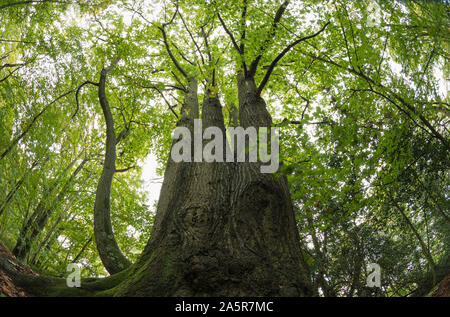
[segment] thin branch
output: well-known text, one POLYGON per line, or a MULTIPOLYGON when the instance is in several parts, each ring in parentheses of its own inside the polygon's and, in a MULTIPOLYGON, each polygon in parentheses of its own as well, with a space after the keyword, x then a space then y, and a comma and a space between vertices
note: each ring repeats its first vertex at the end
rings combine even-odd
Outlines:
POLYGON ((178 62, 172 52, 168 43, 168 41, 166 33, 164 27, 160 27, 159 29, 161 30, 163 37, 164 44, 167 52, 168 52, 170 58, 176 67, 185 78, 188 78, 188 75, 178 62))
MULTIPOLYGON (((181 12, 178 12, 179 15, 185 28, 193 42, 199 54, 202 61, 203 66, 205 63, 203 56, 203 54, 201 52, 200 48, 195 40, 195 39, 192 34, 192 33, 189 29, 182 15, 181 16, 181 12)), ((202 29, 203 31, 203 28, 202 29)))
POLYGON ((118 173, 125 172, 131 169, 133 169, 137 166, 133 166, 135 165, 129 167, 121 169, 116 169, 115 172, 118 173))
POLYGON ((317 36, 324 31, 326 27, 331 23, 327 22, 320 30, 313 34, 302 38, 298 39, 287 46, 273 61, 269 67, 265 75, 258 88, 257 92, 258 96, 262 91, 265 85, 266 85, 273 70, 277 64, 279 60, 280 60, 295 46, 301 42, 315 37, 317 36))
POLYGON ((15 43, 19 43, 32 44, 36 44, 36 42, 27 41, 19 40, 14 40, 4 39, 0 39, 0 42, 15 43))
POLYGON ((239 48, 242 55, 244 55, 245 51, 245 46, 246 30, 246 23, 247 7, 248 5, 247 0, 242 1, 244 2, 243 8, 241 16, 241 28, 242 30, 240 42, 240 46, 239 48))
POLYGON ((204 38, 205 46, 207 51, 209 63, 210 61, 211 63, 212 59, 211 53, 208 41, 208 35, 204 32, 204 28, 202 26, 201 31, 202 35, 204 38))
POLYGON ((0 70, 2 70, 4 68, 10 68, 15 67, 24 66, 28 63, 21 63, 11 64, 7 63, 5 64, 1 66, 0 65, 0 70))
POLYGON ((297 121, 299 120, 290 120, 286 118, 285 118, 280 122, 273 125, 276 126, 280 126, 287 123, 287 124, 302 125, 315 125, 328 124, 332 124, 332 122, 326 120, 322 121, 314 122, 303 122, 303 120, 297 121))
POLYGON ((25 64, 21 64, 14 69, 15 70, 10 71, 8 75, 1 79, 0 78, 0 82, 1 82, 5 81, 17 71, 29 63, 23 63, 25 64))
POLYGON ((280 21, 290 1, 286 0, 281 4, 276 13, 273 21, 272 24, 270 33, 267 36, 264 42, 259 49, 259 54, 254 60, 251 64, 250 67, 248 75, 249 77, 253 77, 255 74, 259 63, 264 53, 275 36, 279 21, 280 21))
POLYGON ((176 10, 172 17, 170 21, 163 24, 159 27, 158 28, 162 33, 163 37, 163 41, 167 52, 168 53, 170 58, 176 67, 185 78, 187 79, 188 77, 187 73, 185 71, 178 62, 172 52, 169 45, 166 32, 165 31, 165 27, 171 24, 174 20, 178 12, 178 6, 176 6, 176 10))
POLYGON ((244 76, 247 76, 247 72, 248 72, 245 62, 244 58, 243 53, 237 43, 233 35, 229 29, 227 27, 225 23, 220 15, 220 13, 217 13, 218 17, 221 23, 223 28, 230 38, 234 47, 240 56, 244 73, 244 76))
POLYGON ((83 246, 79 253, 77 255, 72 262, 73 263, 77 263, 78 260, 81 256, 87 247, 93 239, 92 236, 88 239, 88 240, 83 246))
POLYGON ((182 88, 184 92, 187 92, 187 88, 186 88, 178 77, 175 72, 171 71, 171 73, 174 77, 175 79, 182 88))
POLYGON ((153 89, 157 91, 161 96, 167 105, 168 107, 175 116, 178 120, 179 118, 175 111, 173 110, 174 106, 172 106, 166 98, 161 90, 156 86, 145 86, 147 87, 142 87, 144 88, 153 89))
POLYGON ((232 42, 234 47, 239 54, 241 55, 242 52, 241 52, 239 47, 233 35, 227 27, 220 14, 221 13, 218 13, 218 17, 225 31, 229 36, 232 42))
POLYGON ((182 58, 184 60, 190 64, 190 65, 195 66, 195 64, 187 58, 175 43, 172 43, 173 47, 174 46, 178 53, 182 58))
POLYGON ((79 85, 76 91, 75 97, 76 101, 76 109, 71 118, 72 119, 76 116, 79 110, 79 94, 82 87, 88 84, 90 84, 94 85, 98 87, 99 83, 97 83, 90 81, 86 81, 79 85))

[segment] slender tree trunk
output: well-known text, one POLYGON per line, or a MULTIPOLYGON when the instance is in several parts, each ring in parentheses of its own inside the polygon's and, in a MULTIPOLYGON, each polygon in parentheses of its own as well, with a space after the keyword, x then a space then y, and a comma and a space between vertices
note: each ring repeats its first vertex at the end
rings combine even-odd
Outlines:
POLYGON ((93 239, 92 238, 91 236, 86 243, 85 243, 80 251, 77 255, 72 262, 72 263, 76 263, 83 253, 93 239))
POLYGON ((1 205, 0 210, 0 217, 6 209, 9 204, 12 200, 14 196, 21 186, 28 175, 36 166, 38 162, 36 159, 32 164, 32 165, 16 183, 14 187, 8 194, 5 200, 1 205))
MULTIPOLYGON (((47 244, 48 240, 50 239, 67 212, 71 207, 73 203, 76 199, 78 195, 73 195, 73 196, 68 203, 61 212, 51 229, 48 231, 44 239, 39 245, 36 251, 31 259, 30 264, 32 265, 36 263, 36 259, 38 256, 43 246, 47 244)), ((92 173, 84 180, 83 185, 88 181, 92 174, 92 173)))
POLYGON ((28 256, 33 241, 44 228, 51 213, 54 209, 53 207, 61 201, 67 193, 68 188, 71 186, 72 182, 78 174, 83 168, 87 161, 85 158, 77 167, 67 181, 53 202, 49 202, 50 196, 57 186, 57 182, 51 187, 49 192, 43 198, 33 214, 25 225, 20 234, 15 247, 13 250, 13 254, 19 259, 23 260, 28 256))
POLYGON ((107 75, 118 60, 110 66, 101 70, 98 92, 98 96, 106 124, 106 133, 105 156, 102 172, 97 186, 95 203, 94 208, 94 234, 98 252, 101 260, 106 270, 111 274, 117 273, 129 267, 131 263, 122 253, 115 239, 112 227, 110 212, 111 187, 116 169, 115 163, 116 157, 116 148, 117 140, 114 129, 114 121, 106 95, 105 90, 107 75))
MULTIPOLYGON (((51 196, 56 189, 59 182, 54 181, 44 192, 37 206, 34 211, 28 219, 25 219, 24 224, 21 229, 14 248, 13 248, 12 252, 17 258, 22 259, 24 258, 22 247, 23 249, 27 243, 26 241, 26 237, 29 231, 33 226, 39 214, 41 214, 47 207, 51 196)), ((73 160, 63 171, 62 175, 75 164, 76 160, 73 160)))
POLYGON ((430 251, 412 222, 406 214, 403 208, 391 197, 393 203, 395 207, 401 214, 416 237, 421 247, 422 251, 422 252, 428 263, 432 274, 433 284, 434 286, 436 283, 436 265, 430 252, 430 251))

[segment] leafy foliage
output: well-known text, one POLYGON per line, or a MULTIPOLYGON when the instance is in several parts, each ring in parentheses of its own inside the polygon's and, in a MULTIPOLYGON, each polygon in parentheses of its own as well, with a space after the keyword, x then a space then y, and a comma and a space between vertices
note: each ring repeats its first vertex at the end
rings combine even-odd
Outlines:
POLYGON ((101 69, 120 56, 120 61, 108 77, 107 93, 112 110, 117 137, 123 131, 130 131, 117 145, 117 168, 126 170, 115 175, 112 191, 112 220, 117 242, 127 257, 136 261, 150 234, 154 216, 141 178, 143 161, 152 151, 156 156, 162 174, 171 142, 170 133, 179 117, 188 76, 197 76, 203 97, 208 91, 220 95, 226 116, 237 102, 236 73, 261 55, 255 80, 258 85, 271 75, 261 92, 277 125, 281 128, 282 173, 288 177, 305 259, 317 293, 327 296, 391 296, 422 295, 450 271, 449 169, 450 161, 448 80, 449 70, 449 7, 446 2, 394 1, 296 1, 289 2, 248 0, 204 1, 190 0, 149 2, 141 0, 75 1, 34 1, 25 5, 9 0, 0 5, 0 239, 12 250, 26 224, 41 207, 51 211, 24 261, 36 270, 64 276, 68 263, 75 260, 83 264, 85 276, 105 275, 93 241, 93 209, 96 187, 101 171, 105 137, 105 124, 94 85, 98 80, 101 69), (367 264, 374 262, 382 267, 382 284, 380 289, 366 288, 367 264), (71 175, 84 160, 81 171, 71 180, 71 175))

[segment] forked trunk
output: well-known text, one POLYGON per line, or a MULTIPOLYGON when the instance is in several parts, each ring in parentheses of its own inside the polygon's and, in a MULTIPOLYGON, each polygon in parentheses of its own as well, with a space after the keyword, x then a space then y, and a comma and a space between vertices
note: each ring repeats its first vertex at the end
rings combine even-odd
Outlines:
MULTIPOLYGON (((129 277, 114 289, 114 295, 141 296, 306 296, 312 294, 309 280, 302 264, 303 260, 287 183, 284 176, 260 173, 260 163, 182 162, 177 164, 169 158, 160 197, 154 229, 150 239, 140 259, 130 268, 129 277)), ((257 95, 253 80, 239 82, 240 96, 240 122, 243 127, 270 127, 271 119, 263 99, 257 95)), ((204 100, 202 116, 202 127, 216 126, 225 131, 221 105, 216 97, 208 97, 204 100)), ((183 110, 187 115, 183 116, 178 125, 188 127, 192 132, 194 119, 198 108, 195 83, 191 81, 190 89, 185 99, 183 110)))
MULTIPOLYGON (((169 158, 162 187, 153 232, 139 260, 119 273, 105 279, 82 281, 81 288, 68 288, 63 279, 33 278, 20 273, 0 258, 0 267, 31 294, 57 296, 63 295, 88 296, 300 296, 313 295, 309 277, 306 273, 287 182, 284 176, 276 174, 261 174, 259 163, 212 162, 175 162, 169 158)), ((239 82, 240 97, 239 118, 241 126, 270 127, 271 119, 263 99, 257 95, 254 83, 251 79, 239 82)), ((177 125, 194 131, 194 119, 198 117, 197 83, 191 79, 189 89, 185 97, 181 118, 177 125)), ((225 131, 221 104, 212 94, 205 97, 202 116, 203 130, 212 125, 225 131)), ((226 138, 223 132, 224 145, 226 138)))

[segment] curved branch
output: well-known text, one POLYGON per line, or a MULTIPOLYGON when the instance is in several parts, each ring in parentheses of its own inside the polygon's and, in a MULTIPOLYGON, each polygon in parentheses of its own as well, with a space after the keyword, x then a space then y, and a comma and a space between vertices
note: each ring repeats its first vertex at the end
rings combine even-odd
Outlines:
POLYGON ((164 44, 168 54, 170 58, 176 67, 185 78, 188 78, 187 74, 185 71, 178 62, 172 52, 168 43, 167 36, 164 27, 159 27, 160 31, 161 30, 163 37, 164 44))
POLYGON ((251 64, 250 67, 248 76, 253 77, 256 73, 257 68, 260 61, 269 44, 273 39, 276 33, 279 21, 280 21, 290 1, 286 0, 281 4, 276 13, 272 24, 271 31, 268 35, 264 42, 259 49, 259 54, 254 60, 251 64))
POLYGON ((237 43, 233 35, 229 29, 227 27, 220 14, 221 13, 217 13, 218 17, 221 23, 223 28, 230 38, 234 47, 240 56, 242 61, 243 71, 244 69, 244 75, 247 76, 247 67, 245 63, 243 53, 237 43))
POLYGON ((119 59, 117 59, 108 67, 104 68, 101 72, 98 91, 98 96, 106 124, 106 144, 105 157, 103 165, 103 169, 97 186, 95 203, 94 208, 94 234, 98 252, 105 269, 111 274, 117 273, 129 267, 131 263, 122 253, 114 237, 111 221, 110 213, 111 187, 113 178, 116 171, 115 165, 117 140, 114 130, 114 123, 111 111, 106 95, 105 88, 107 75, 117 63, 119 59))
POLYGON ((267 83, 273 70, 277 64, 279 60, 280 60, 294 47, 301 42, 315 37, 317 36, 324 31, 326 27, 331 23, 327 22, 319 31, 311 35, 298 39, 287 46, 273 61, 269 67, 264 77, 259 86, 257 91, 258 95, 261 93, 264 87, 267 83))
POLYGON ((185 70, 184 70, 176 59, 171 50, 168 42, 167 35, 165 31, 165 27, 173 22, 178 12, 178 7, 177 5, 176 10, 171 19, 169 22, 162 24, 163 25, 157 28, 162 32, 163 37, 163 41, 167 52, 168 53, 170 58, 176 67, 185 78, 188 78, 188 76, 185 70))
POLYGON ((76 109, 74 113, 71 117, 72 120, 77 114, 79 110, 79 96, 78 98, 81 88, 87 84, 91 84, 94 85, 98 87, 99 85, 100 84, 90 81, 86 81, 79 85, 79 86, 76 91, 75 97, 76 101, 76 109))

